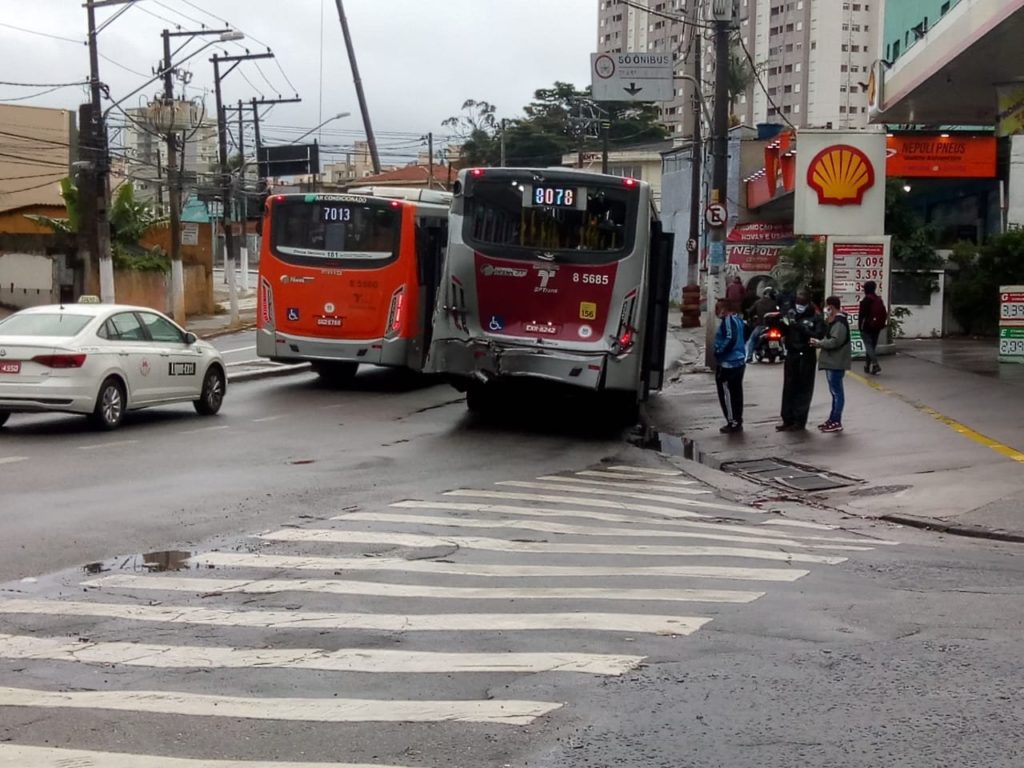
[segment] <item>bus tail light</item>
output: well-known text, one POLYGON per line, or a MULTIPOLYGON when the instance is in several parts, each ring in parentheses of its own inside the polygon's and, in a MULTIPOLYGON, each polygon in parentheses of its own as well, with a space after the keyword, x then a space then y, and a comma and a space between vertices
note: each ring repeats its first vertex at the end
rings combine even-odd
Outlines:
POLYGON ((634 288, 626 294, 621 308, 619 325, 612 343, 613 350, 617 354, 624 354, 630 351, 634 344, 636 333, 635 317, 638 300, 639 288, 634 288))
POLYGON ((273 290, 269 281, 265 278, 261 278, 260 283, 259 302, 261 326, 268 327, 273 325, 274 310, 273 303, 273 290))
POLYGON ((389 311, 385 338, 393 338, 398 336, 401 331, 404 318, 405 292, 405 285, 395 291, 392 296, 389 311))

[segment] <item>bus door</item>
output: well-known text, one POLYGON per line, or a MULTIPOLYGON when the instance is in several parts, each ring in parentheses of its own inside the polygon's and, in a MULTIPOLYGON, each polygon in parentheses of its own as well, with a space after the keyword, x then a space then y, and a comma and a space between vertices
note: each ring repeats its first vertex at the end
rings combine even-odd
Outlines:
POLYGON ((673 234, 664 232, 661 221, 652 219, 647 269, 647 310, 646 314, 642 364, 642 398, 646 399, 650 392, 662 389, 664 377, 666 344, 669 316, 670 289, 671 285, 673 234))
POLYGON ((419 326, 422 330, 422 353, 421 364, 426 360, 433 334, 433 314, 442 274, 445 249, 447 242, 447 218, 423 217, 417 220, 417 268, 420 296, 419 326))

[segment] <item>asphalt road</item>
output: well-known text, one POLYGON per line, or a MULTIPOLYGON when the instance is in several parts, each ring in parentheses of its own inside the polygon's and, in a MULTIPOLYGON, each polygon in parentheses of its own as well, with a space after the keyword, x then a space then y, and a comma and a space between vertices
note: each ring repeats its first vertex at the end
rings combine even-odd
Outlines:
POLYGON ((18 417, 0 437, 0 474, 3 489, 0 616, 0 767, 103 766, 109 768, 310 768, 314 766, 722 768, 1020 766, 1024 759, 1019 742, 1022 570, 1018 547, 944 537, 813 511, 814 522, 777 515, 751 497, 725 498, 653 453, 625 447, 618 430, 593 427, 601 418, 589 405, 531 401, 496 425, 469 418, 458 395, 441 384, 371 368, 348 390, 325 389, 309 374, 235 385, 221 415, 210 421, 181 406, 137 414, 116 434, 96 434, 71 417, 18 417))

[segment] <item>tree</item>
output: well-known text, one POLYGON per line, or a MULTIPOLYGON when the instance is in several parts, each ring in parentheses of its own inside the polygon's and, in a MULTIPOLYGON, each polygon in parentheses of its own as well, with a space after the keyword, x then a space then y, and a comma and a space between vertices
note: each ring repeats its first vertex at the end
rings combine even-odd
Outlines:
POLYGON ((825 241, 820 239, 810 240, 801 238, 793 245, 780 251, 779 271, 780 283, 783 291, 794 292, 802 288, 808 288, 814 301, 821 303, 824 299, 826 256, 825 241))
POLYGON ((958 243, 954 248, 952 260, 960 269, 951 287, 950 301, 953 314, 967 333, 993 333, 998 325, 999 301, 999 288, 1003 285, 1024 283, 1024 231, 1010 231, 993 237, 980 248, 970 243, 958 243))
POLYGON ((454 135, 462 141, 461 156, 464 163, 478 166, 497 165, 500 158, 500 146, 497 139, 497 135, 500 128, 496 115, 496 107, 489 102, 469 99, 462 104, 462 113, 450 117, 442 121, 442 125, 453 129, 454 135))

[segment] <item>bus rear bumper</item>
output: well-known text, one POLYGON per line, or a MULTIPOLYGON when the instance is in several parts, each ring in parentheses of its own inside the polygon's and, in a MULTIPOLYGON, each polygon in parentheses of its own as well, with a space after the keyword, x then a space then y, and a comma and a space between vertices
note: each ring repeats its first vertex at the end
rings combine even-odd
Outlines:
POLYGON ((345 362, 409 368, 410 343, 409 339, 374 339, 344 340, 309 338, 260 329, 257 333, 257 356, 286 363, 305 362, 345 362))
POLYGON ((603 388, 609 355, 603 352, 584 353, 552 348, 539 349, 496 345, 491 343, 467 342, 456 340, 439 340, 432 347, 432 370, 459 379, 486 383, 492 380, 519 377, 542 379, 597 390, 603 388))

